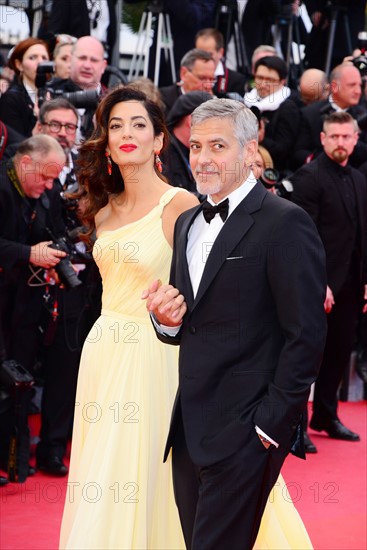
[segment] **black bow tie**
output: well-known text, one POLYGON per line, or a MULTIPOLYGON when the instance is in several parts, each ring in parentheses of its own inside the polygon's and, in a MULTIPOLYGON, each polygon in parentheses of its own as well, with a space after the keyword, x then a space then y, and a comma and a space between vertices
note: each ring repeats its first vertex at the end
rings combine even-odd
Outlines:
POLYGON ((219 205, 214 205, 210 204, 207 200, 203 202, 203 207, 202 211, 206 222, 209 224, 218 212, 223 222, 227 219, 228 215, 229 202, 228 198, 223 201, 218 204, 219 205))

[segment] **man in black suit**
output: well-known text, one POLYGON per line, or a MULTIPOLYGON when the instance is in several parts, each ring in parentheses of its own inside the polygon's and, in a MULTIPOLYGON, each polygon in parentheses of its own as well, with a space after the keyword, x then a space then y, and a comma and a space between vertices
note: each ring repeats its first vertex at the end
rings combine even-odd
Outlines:
MULTIPOLYGON (((301 115, 300 126, 297 139, 294 146, 293 163, 293 168, 298 168, 316 157, 323 152, 323 148, 320 138, 324 117, 333 112, 346 110, 356 119, 366 114, 366 107, 360 103, 362 94, 362 80, 361 75, 357 68, 349 63, 345 63, 334 68, 330 76, 330 94, 328 98, 311 104, 305 107, 301 111, 301 115)), ((358 142, 355 147, 350 159, 351 166, 358 167, 364 162, 367 157, 367 146, 365 133, 362 133, 358 142)))
POLYGON ((296 440, 311 383, 316 377, 323 350, 326 327, 323 305, 326 284, 323 248, 315 227, 307 214, 292 204, 268 192, 253 176, 250 168, 256 156, 258 126, 256 117, 240 102, 227 99, 213 99, 202 104, 192 114, 191 150, 190 161, 199 192, 208 196, 208 201, 184 213, 176 222, 170 284, 165 286, 155 280, 144 294, 160 340, 169 344, 180 344, 179 384, 165 456, 172 446, 174 486, 187 549, 252 548, 269 493, 276 480, 283 462, 296 440))
POLYGON ((328 322, 328 331, 324 355, 319 375, 316 381, 313 403, 313 414, 309 426, 318 431, 325 431, 332 438, 359 442, 359 436, 344 426, 337 416, 337 394, 339 385, 350 358, 355 338, 357 315, 363 299, 363 286, 366 282, 365 264, 367 219, 367 195, 366 182, 363 175, 348 165, 348 160, 358 140, 358 128, 356 122, 348 112, 338 112, 330 115, 325 119, 321 139, 324 151, 319 157, 296 172, 291 178, 294 188, 292 200, 307 211, 315 222, 326 251, 327 279, 327 294, 325 304, 328 322))
MULTIPOLYGON (((86 267, 80 259, 78 277, 84 283, 73 288, 67 288, 63 285, 57 284, 50 286, 47 305, 40 323, 43 329, 44 337, 40 358, 42 364, 43 384, 40 440, 36 449, 37 468, 56 476, 66 475, 68 471, 63 461, 71 431, 74 411, 78 370, 82 345, 90 327, 87 317, 92 309, 91 275, 96 267, 91 260, 86 267)), ((78 112, 63 96, 43 103, 35 131, 52 136, 59 142, 67 157, 67 163, 54 182, 52 192, 52 200, 59 201, 66 234, 74 234, 73 242, 77 241, 77 236, 83 229, 78 218, 76 201, 67 199, 68 193, 74 193, 79 189, 75 171, 76 154, 72 150, 75 144, 78 121, 78 112)), ((85 252, 84 245, 80 242, 74 245, 81 251, 85 252)), ((95 302, 100 302, 97 295, 95 302)))
POLYGON ((195 40, 195 47, 202 50, 210 52, 216 64, 215 74, 216 78, 216 82, 213 89, 213 93, 218 97, 224 97, 228 93, 238 93, 241 97, 244 95, 246 82, 246 76, 236 71, 226 68, 224 61, 224 39, 222 33, 212 27, 200 30, 196 35, 195 40))
POLYGON ((161 96, 166 108, 167 113, 170 111, 178 97, 185 93, 193 91, 201 91, 213 94, 213 87, 215 83, 215 62, 211 54, 203 50, 196 49, 192 49, 185 54, 181 61, 180 74, 180 82, 169 86, 160 88, 161 96))
MULTIPOLYGON (((0 165, 0 341, 0 359, 16 360, 28 370, 33 370, 39 345, 39 334, 38 325, 43 305, 44 283, 43 270, 53 267, 65 256, 64 252, 48 247, 51 242, 46 226, 58 237, 63 233, 63 226, 57 202, 50 201, 45 191, 52 188, 54 180, 61 170, 65 162, 65 154, 57 141, 48 136, 35 136, 22 142, 12 160, 0 165)), ((8 443, 12 426, 12 418, 5 422, 3 417, 0 423, 0 465, 7 464, 8 443)))
POLYGON ((107 53, 110 61, 116 39, 119 35, 116 17, 116 0, 108 0, 104 3, 96 0, 52 0, 48 30, 56 34, 65 33, 74 36, 78 38, 89 35, 93 36, 102 42, 107 53))

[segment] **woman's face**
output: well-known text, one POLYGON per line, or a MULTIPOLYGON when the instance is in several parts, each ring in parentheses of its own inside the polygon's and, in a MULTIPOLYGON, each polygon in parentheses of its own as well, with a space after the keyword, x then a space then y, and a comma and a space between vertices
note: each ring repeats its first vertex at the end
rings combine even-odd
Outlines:
POLYGON ((55 67, 55 76, 60 78, 65 79, 69 78, 70 74, 71 58, 72 44, 65 44, 59 47, 58 54, 54 57, 55 67))
POLYGON ((25 82, 34 85, 36 77, 36 72, 38 64, 45 61, 49 60, 49 56, 46 48, 41 44, 36 44, 27 49, 23 57, 22 61, 18 60, 15 61, 16 67, 20 71, 25 82))
POLYGON ((108 150, 114 162, 120 166, 141 164, 139 165, 150 163, 153 167, 154 161, 154 153, 161 150, 163 143, 163 133, 155 137, 153 126, 147 111, 142 103, 138 101, 132 100, 118 103, 111 109, 108 125, 108 150))
POLYGON ((259 179, 263 170, 265 169, 265 164, 263 159, 260 153, 258 152, 257 151, 254 163, 252 165, 252 171, 256 179, 259 179))

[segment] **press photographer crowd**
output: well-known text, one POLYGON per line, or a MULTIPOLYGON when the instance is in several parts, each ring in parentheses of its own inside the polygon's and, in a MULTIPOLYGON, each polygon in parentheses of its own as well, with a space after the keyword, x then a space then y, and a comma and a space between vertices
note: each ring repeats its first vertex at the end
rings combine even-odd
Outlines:
MULTIPOLYGON (((150 72, 131 81, 113 63, 113 51, 118 39, 116 1, 100 2, 54 0, 46 5, 38 35, 21 40, 8 53, 1 71, 0 121, 0 355, 0 485, 24 481, 39 470, 51 476, 67 476, 68 444, 71 439, 79 363, 83 343, 100 313, 102 285, 88 240, 83 215, 83 188, 79 184, 78 150, 82 144, 94 138, 95 114, 101 100, 118 87, 142 91, 163 110, 170 141, 157 164, 170 185, 188 190, 202 202, 206 197, 198 192, 190 163, 190 138, 191 116, 195 109, 216 97, 241 101, 258 119, 258 152, 251 168, 256 179, 281 200, 294 202, 307 212, 315 224, 326 252, 327 282, 325 306, 328 328, 324 355, 313 393, 311 429, 326 432, 331 438, 357 442, 361 437, 338 418, 338 400, 348 398, 348 377, 351 353, 357 350, 355 370, 367 385, 367 325, 364 314, 367 284, 367 34, 365 30, 366 1, 299 0, 188 1, 146 2, 145 10, 153 16, 153 32, 158 33, 158 21, 162 13, 170 17, 175 70, 179 77, 172 79, 172 68, 154 39, 149 51, 150 71, 158 56, 161 68, 157 87, 150 72), (41 432, 31 439, 28 422, 31 414, 41 414, 41 432), (308 13, 311 29, 306 29, 301 8, 308 13)), ((308 433, 308 412, 304 410, 303 433, 306 453, 318 452, 308 433)), ((137 2, 125 0, 126 9, 137 2)))

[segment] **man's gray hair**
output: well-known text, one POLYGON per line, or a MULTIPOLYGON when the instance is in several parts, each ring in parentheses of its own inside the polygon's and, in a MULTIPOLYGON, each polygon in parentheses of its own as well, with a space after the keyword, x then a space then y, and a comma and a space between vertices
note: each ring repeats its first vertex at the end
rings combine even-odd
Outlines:
POLYGON ((79 120, 79 116, 78 112, 74 106, 67 99, 63 97, 58 97, 51 100, 43 102, 43 103, 39 111, 39 122, 44 125, 46 121, 46 115, 51 112, 55 110, 69 110, 73 112, 75 116, 77 121, 79 120))
POLYGON ((15 155, 15 159, 20 159, 24 155, 29 155, 32 159, 35 155, 38 157, 46 158, 51 152, 55 152, 64 162, 66 157, 65 153, 63 149, 56 139, 50 136, 42 134, 37 134, 23 141, 19 146, 17 150, 15 155))
POLYGON ((242 147, 251 140, 258 140, 258 122, 256 117, 249 108, 239 101, 225 98, 221 99, 216 98, 210 101, 206 101, 194 110, 191 117, 191 126, 199 124, 213 118, 228 119, 233 123, 234 134, 240 145, 242 147))
POLYGON ((210 61, 214 61, 211 53, 197 48, 195 48, 188 51, 183 57, 180 64, 181 66, 191 70, 197 60, 202 60, 206 62, 210 61))

